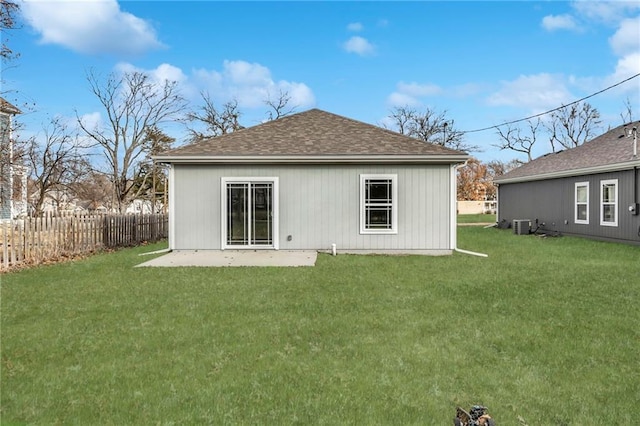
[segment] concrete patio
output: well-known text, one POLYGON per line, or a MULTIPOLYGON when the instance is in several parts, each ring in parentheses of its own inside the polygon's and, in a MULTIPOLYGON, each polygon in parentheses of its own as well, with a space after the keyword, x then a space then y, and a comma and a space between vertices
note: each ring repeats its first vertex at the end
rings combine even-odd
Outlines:
POLYGON ((303 251, 269 250, 182 250, 169 252, 161 256, 137 265, 136 267, 245 267, 249 266, 272 267, 291 267, 314 266, 317 258, 317 252, 308 250, 303 251))

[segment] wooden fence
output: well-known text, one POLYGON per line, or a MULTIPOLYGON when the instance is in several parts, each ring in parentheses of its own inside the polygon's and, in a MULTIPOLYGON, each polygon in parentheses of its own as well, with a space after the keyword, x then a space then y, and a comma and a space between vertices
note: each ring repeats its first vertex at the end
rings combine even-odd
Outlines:
POLYGON ((5 270, 20 264, 37 264, 65 257, 93 252, 99 249, 132 246, 147 242, 153 242, 166 238, 168 234, 168 218, 166 214, 149 214, 145 215, 69 215, 71 216, 27 218, 0 223, 0 241, 2 245, 0 252, 0 270, 5 270))

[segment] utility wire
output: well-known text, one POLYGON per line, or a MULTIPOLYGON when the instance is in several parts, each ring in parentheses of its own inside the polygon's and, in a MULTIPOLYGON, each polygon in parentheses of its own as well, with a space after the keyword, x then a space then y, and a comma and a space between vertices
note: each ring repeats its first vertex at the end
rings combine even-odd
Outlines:
POLYGON ((578 103, 602 93, 629 81, 639 76, 640 76, 640 72, 624 80, 619 82, 599 91, 587 96, 565 105, 537 114, 527 117, 516 120, 511 121, 496 125, 478 129, 466 131, 462 131, 463 134, 470 133, 474 133, 488 130, 492 129, 496 129, 503 126, 520 122, 528 120, 542 116, 561 109, 578 103))

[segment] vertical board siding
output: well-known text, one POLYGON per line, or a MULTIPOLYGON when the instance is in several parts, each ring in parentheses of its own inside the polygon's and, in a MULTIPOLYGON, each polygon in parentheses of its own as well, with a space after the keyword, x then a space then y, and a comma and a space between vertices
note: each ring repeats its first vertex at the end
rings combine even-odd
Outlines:
POLYGON ((499 194, 498 221, 505 220, 510 223, 515 219, 528 219, 545 223, 545 229, 556 231, 564 234, 608 239, 626 242, 640 243, 640 215, 631 215, 627 209, 634 201, 638 202, 639 195, 634 193, 640 186, 640 182, 632 170, 530 182, 503 184, 499 185, 499 194), (600 181, 618 179, 618 226, 600 226, 600 181), (576 224, 574 220, 575 182, 589 182, 589 224, 576 224))
POLYGON ((175 165, 175 249, 221 249, 221 177, 279 177, 279 240, 281 249, 329 249, 334 242, 340 250, 450 250, 449 231, 449 166, 276 166, 270 167, 187 165, 175 165), (398 174, 398 235, 360 235, 360 174, 398 174))

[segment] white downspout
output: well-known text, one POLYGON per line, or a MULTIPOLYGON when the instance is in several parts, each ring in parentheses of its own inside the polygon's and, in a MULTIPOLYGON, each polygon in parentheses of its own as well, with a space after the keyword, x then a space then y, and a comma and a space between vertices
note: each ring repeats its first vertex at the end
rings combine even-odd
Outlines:
POLYGON ((482 257, 488 257, 488 254, 481 253, 460 249, 457 246, 457 169, 466 166, 468 162, 467 159, 463 164, 459 165, 454 164, 451 168, 452 172, 451 180, 452 184, 452 199, 451 203, 452 207, 451 218, 451 235, 453 247, 454 251, 465 254, 482 257))
POLYGON ((168 190, 168 202, 169 206, 168 210, 169 220, 169 242, 168 247, 169 251, 175 250, 175 246, 176 242, 175 237, 175 220, 176 216, 175 211, 175 166, 172 162, 169 169, 168 190))

